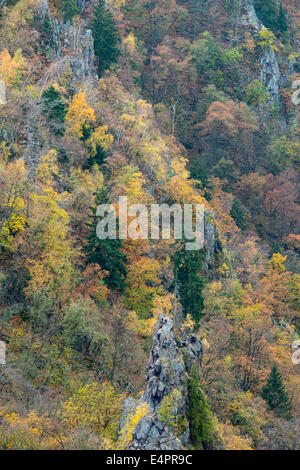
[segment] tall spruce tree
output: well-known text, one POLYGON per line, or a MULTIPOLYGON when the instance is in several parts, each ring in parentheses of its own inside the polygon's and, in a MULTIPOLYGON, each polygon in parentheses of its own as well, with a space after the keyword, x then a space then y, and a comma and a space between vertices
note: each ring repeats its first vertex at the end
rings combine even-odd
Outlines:
POLYGON ((104 0, 99 0, 97 5, 95 8, 92 21, 92 29, 94 41, 94 49, 98 64, 98 72, 101 77, 104 71, 108 69, 112 64, 117 62, 120 52, 118 47, 119 35, 111 12, 105 7, 104 0))
POLYGON ((263 22, 264 26, 274 31, 277 28, 278 24, 278 8, 276 0, 255 0, 255 8, 258 18, 263 22))
POLYGON ((242 230, 246 230, 247 226, 247 224, 245 218, 245 214, 240 203, 237 199, 235 199, 232 206, 230 213, 231 217, 233 218, 237 226, 242 230))
POLYGON ((288 24, 286 14, 281 1, 279 8, 278 17, 278 28, 281 33, 285 33, 288 29, 288 24))
POLYGON ((87 240, 88 242, 85 250, 87 258, 87 263, 97 263, 101 268, 109 273, 104 279, 108 287, 113 290, 123 291, 125 287, 125 281, 127 274, 126 264, 127 260, 126 255, 122 253, 122 240, 118 239, 110 239, 100 240, 97 236, 96 229, 99 219, 96 215, 97 205, 109 203, 109 199, 105 190, 101 189, 96 193, 95 200, 96 207, 92 208, 92 213, 90 217, 90 221, 87 225, 89 226, 90 230, 87 240))
POLYGON ((289 419, 291 416, 291 403, 283 383, 281 374, 279 372, 275 364, 272 369, 266 384, 262 390, 262 398, 267 402, 269 409, 279 416, 289 419))
POLYGON ((189 313, 192 317, 197 327, 201 318, 204 302, 202 291, 204 286, 204 281, 201 276, 202 261, 203 255, 202 251, 198 250, 192 251, 186 250, 185 242, 182 242, 175 253, 174 258, 174 264, 175 278, 178 283, 178 287, 181 303, 185 316, 189 313))
POLYGON ((195 367, 192 368, 188 383, 188 415, 191 440, 193 445, 197 448, 212 449, 214 444, 214 428, 212 418, 212 413, 210 407, 207 402, 205 395, 200 385, 200 380, 199 373, 195 367))

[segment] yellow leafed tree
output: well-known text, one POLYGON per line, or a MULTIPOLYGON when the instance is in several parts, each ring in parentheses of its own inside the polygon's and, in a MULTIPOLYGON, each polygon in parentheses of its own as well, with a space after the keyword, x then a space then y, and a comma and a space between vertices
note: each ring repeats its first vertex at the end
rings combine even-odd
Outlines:
POLYGON ((80 426, 86 427, 101 436, 114 440, 116 435, 122 410, 123 395, 117 393, 111 384, 106 382, 100 385, 96 383, 87 384, 78 389, 70 399, 63 403, 62 412, 62 417, 65 424, 70 428, 74 428, 80 426))
POLYGON ((53 177, 58 174, 57 155, 57 151, 52 149, 47 154, 42 157, 41 161, 38 165, 36 170, 37 174, 38 177, 41 182, 48 186, 51 186, 53 182, 53 177))
POLYGON ((81 138, 83 137, 83 126, 95 122, 95 113, 92 107, 87 104, 86 97, 84 93, 80 90, 74 97, 70 105, 66 116, 66 120, 68 127, 68 131, 72 134, 74 134, 81 138))
POLYGON ((7 49, 4 49, 0 54, 0 78, 5 81, 6 85, 13 86, 19 85, 21 82, 23 74, 26 68, 26 59, 22 55, 21 49, 18 49, 15 53, 13 57, 12 57, 7 49))
POLYGON ((95 157, 97 153, 97 147, 100 146, 105 152, 109 149, 113 142, 113 137, 111 134, 107 133, 108 127, 106 124, 105 126, 101 126, 97 127, 90 137, 87 142, 87 146, 91 155, 95 157))
POLYGON ((280 50, 276 47, 275 42, 276 38, 274 34, 270 29, 266 28, 263 28, 259 33, 260 40, 259 43, 262 47, 269 47, 271 50, 278 51, 280 50))
POLYGON ((20 159, 0 167, 0 187, 1 191, 0 196, 0 246, 7 248, 9 249, 13 240, 13 236, 24 228, 26 221, 26 206, 24 196, 24 192, 25 178, 26 174, 23 159, 20 159))
POLYGON ((132 434, 134 429, 140 420, 148 413, 149 413, 149 407, 147 403, 144 402, 138 406, 137 407, 135 413, 134 413, 128 417, 125 425, 121 431, 120 436, 118 443, 119 447, 122 449, 126 449, 130 446, 129 445, 132 440, 133 436, 132 434))
POLYGON ((68 294, 74 281, 72 262, 74 258, 75 254, 67 237, 69 220, 67 212, 60 206, 62 197, 51 188, 45 188, 42 194, 32 193, 31 198, 32 202, 31 211, 29 222, 29 249, 32 254, 31 258, 27 261, 27 267, 30 277, 25 291, 28 298, 32 297, 39 292, 45 292, 49 298, 51 295, 58 302, 62 303, 68 294), (31 249, 34 245, 35 250, 31 249))

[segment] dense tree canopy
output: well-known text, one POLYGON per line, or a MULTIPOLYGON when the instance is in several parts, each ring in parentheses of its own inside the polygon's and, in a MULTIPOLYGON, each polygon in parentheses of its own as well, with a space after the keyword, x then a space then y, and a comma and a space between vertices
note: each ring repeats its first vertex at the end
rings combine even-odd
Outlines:
MULTIPOLYGON (((41 0, 0 0, 0 340, 5 342, 7 364, 0 364, 0 449, 131 449, 135 425, 146 415, 154 415, 160 427, 165 422, 174 436, 191 435, 184 448, 241 450, 272 449, 300 449, 300 367, 291 360, 300 334, 299 275, 300 238, 299 185, 299 110, 291 98, 299 77, 299 20, 297 1, 255 0, 256 14, 265 27, 258 32, 245 21, 245 10, 237 0, 115 0, 109 1, 41 0), (184 371, 185 391, 157 382, 161 400, 155 413, 141 399, 147 383, 146 368, 157 318, 162 314, 174 320, 175 350, 181 352, 178 368, 184 371), (160 235, 147 239, 144 234, 151 231, 151 221, 142 218, 154 205, 201 205, 204 209, 204 249, 186 251, 186 240, 166 240, 160 235), (138 204, 138 218, 131 214, 126 222, 137 227, 135 238, 99 239, 97 207, 105 202, 116 215, 116 235, 122 215, 118 207, 119 196, 127 197, 128 208, 138 204), (201 367, 190 364, 193 345, 202 343, 201 367), (137 404, 123 420, 124 402, 137 404)), ((155 372, 170 375, 171 368, 156 361, 155 372)), ((170 212, 171 226, 176 215, 170 212)))

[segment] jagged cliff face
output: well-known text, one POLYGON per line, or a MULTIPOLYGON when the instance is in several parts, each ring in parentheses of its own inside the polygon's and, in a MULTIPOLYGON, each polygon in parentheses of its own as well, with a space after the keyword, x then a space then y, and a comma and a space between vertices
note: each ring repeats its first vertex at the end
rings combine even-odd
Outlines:
POLYGON ((270 95, 271 102, 279 102, 280 96, 279 92, 281 76, 276 56, 274 50, 270 50, 265 48, 264 54, 261 58, 261 71, 260 78, 261 82, 265 84, 267 90, 270 95))
MULTIPOLYGON (((39 83, 42 89, 46 89, 52 82, 59 79, 63 73, 67 72, 75 84, 82 82, 87 79, 97 80, 97 75, 94 62, 94 43, 91 29, 86 28, 84 20, 80 19, 74 24, 61 22, 51 14, 49 7, 48 0, 42 0, 37 7, 38 15, 43 19, 48 18, 51 30, 51 59, 50 64, 39 83)), ((41 109, 39 101, 35 100, 31 104, 25 125, 25 129, 27 144, 25 154, 25 158, 29 171, 29 179, 34 177, 35 169, 38 163, 41 146, 40 142, 38 126, 41 109)), ((4 94, 0 87, 0 103, 4 94)), ((82 9, 85 5, 83 1, 82 5, 82 9)))
POLYGON ((160 315, 158 319, 153 338, 153 345, 150 354, 147 369, 147 386, 139 403, 130 397, 125 404, 123 418, 121 422, 121 427, 125 424, 126 416, 133 411, 140 402, 147 403, 150 412, 140 420, 133 431, 132 450, 177 450, 186 446, 189 441, 189 430, 187 417, 188 403, 188 375, 193 364, 200 366, 202 357, 202 343, 187 329, 183 332, 181 338, 176 335, 173 321, 168 317, 160 315), (178 394, 179 398, 176 404, 176 414, 185 424, 179 435, 175 436, 172 430, 159 417, 159 411, 163 398, 168 396, 175 390, 178 394))
POLYGON ((0 105, 5 105, 6 103, 6 86, 4 81, 2 80, 0 80, 0 105))
MULTIPOLYGON (((72 24, 70 22, 64 23, 60 21, 52 15, 48 4, 48 0, 43 0, 40 4, 39 8, 41 16, 48 17, 51 29, 52 39, 51 43, 52 53, 51 64, 45 75, 41 81, 45 83, 50 79, 55 79, 61 75, 69 66, 71 70, 73 80, 77 81, 81 81, 88 77, 97 78, 94 61, 94 43, 91 29, 87 28, 83 19, 80 19, 72 24)), ((83 12, 87 2, 83 0, 78 4, 83 12)))
POLYGON ((91 30, 85 28, 83 22, 79 22, 74 25, 61 23, 50 15, 53 34, 53 41, 55 56, 55 60, 51 67, 55 67, 70 64, 73 73, 73 77, 76 79, 81 80, 90 75, 96 78, 96 74, 94 66, 94 43, 91 30))
MULTIPOLYGON (((279 94, 281 76, 275 52, 266 46, 260 60, 261 68, 260 76, 259 78, 262 83, 266 85, 266 89, 270 95, 270 99, 271 103, 278 103, 280 99, 280 92, 279 94)), ((259 34, 259 31, 265 28, 258 18, 255 9, 253 0, 244 0, 242 3, 238 23, 243 26, 251 26, 254 35, 259 34)))
POLYGON ((239 24, 244 25, 249 25, 257 31, 262 27, 262 25, 257 16, 254 6, 254 2, 251 0, 244 0, 241 6, 239 21, 239 24))
POLYGON ((205 243, 204 247, 205 259, 205 267, 207 272, 212 271, 217 265, 217 261, 218 257, 222 252, 222 244, 220 240, 219 235, 214 222, 214 216, 213 212, 206 212, 204 219, 204 239, 205 243))

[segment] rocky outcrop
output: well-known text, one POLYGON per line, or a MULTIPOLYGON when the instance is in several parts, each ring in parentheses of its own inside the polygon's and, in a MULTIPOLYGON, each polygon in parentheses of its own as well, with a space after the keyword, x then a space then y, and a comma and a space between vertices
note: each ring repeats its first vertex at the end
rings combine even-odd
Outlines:
MULTIPOLYGON (((280 100, 280 92, 279 94, 280 87, 281 75, 279 69, 278 62, 274 50, 266 46, 264 49, 263 54, 260 61, 261 65, 260 80, 266 86, 267 90, 270 95, 270 103, 278 103, 280 100)), ((253 0, 243 0, 241 6, 238 23, 243 26, 250 26, 256 36, 257 36, 262 29, 265 29, 265 27, 258 18, 255 9, 253 0)))
POLYGON ((222 251, 222 246, 216 226, 214 220, 214 216, 213 212, 206 212, 204 219, 204 240, 205 266, 207 271, 211 270, 217 266, 217 260, 218 256, 222 251))
POLYGON ((6 363, 6 343, 4 341, 0 341, 0 365, 5 365, 6 363))
POLYGON ((261 58, 261 71, 260 78, 261 82, 265 84, 268 92, 270 94, 270 98, 271 102, 279 102, 279 93, 281 76, 278 64, 274 50, 266 47, 264 50, 264 54, 261 58))
MULTIPOLYGON (((97 76, 94 61, 94 43, 91 29, 86 28, 85 20, 81 18, 75 21, 63 23, 53 16, 50 11, 47 0, 42 0, 39 6, 39 12, 40 16, 47 17, 51 30, 52 38, 50 42, 51 58, 51 63, 49 68, 41 80, 41 85, 45 84, 49 81, 57 80, 64 72, 68 72, 74 81, 81 81, 89 77, 97 80, 97 76)), ((81 9, 85 9, 85 2, 81 2, 79 5, 81 9)))
POLYGON ((253 1, 251 0, 245 0, 242 2, 239 19, 239 24, 244 25, 250 26, 257 31, 262 27, 262 25, 258 18, 255 10, 253 1))
POLYGON ((187 417, 188 375, 193 364, 201 365, 202 351, 202 343, 187 329, 178 337, 175 331, 173 322, 171 318, 160 315, 158 319, 153 338, 153 344, 147 368, 147 387, 139 403, 131 398, 125 402, 124 413, 121 423, 121 428, 125 424, 127 415, 131 414, 138 404, 147 403, 150 411, 138 423, 133 432, 132 450, 177 450, 186 446, 189 440, 189 429, 187 417), (181 423, 180 429, 174 434, 173 430, 160 418, 159 412, 163 399, 176 392, 175 413, 181 423))
MULTIPOLYGON (((37 14, 41 20, 47 19, 51 29, 52 38, 50 42, 50 53, 51 62, 49 67, 46 72, 40 80, 39 84, 43 90, 52 82, 59 79, 64 73, 69 76, 71 82, 81 82, 88 78, 96 80, 97 76, 94 64, 94 44, 91 30, 86 28, 84 20, 79 19, 72 24, 69 22, 65 23, 61 22, 51 14, 47 0, 40 0, 37 4, 37 14)), ((42 145, 39 132, 39 123, 42 109, 37 99, 30 105, 25 126, 26 142, 25 158, 28 169, 29 180, 34 178, 36 166, 37 166, 42 145)))
POLYGON ((6 86, 4 81, 2 80, 0 80, 0 105, 5 105, 7 103, 6 96, 6 86))
POLYGON ((83 22, 79 20, 77 24, 61 23, 57 19, 50 17, 53 34, 53 44, 55 55, 55 61, 53 66, 58 65, 60 66, 70 64, 74 78, 79 79, 83 79, 91 74, 94 78, 96 74, 94 66, 94 43, 91 30, 85 28, 83 22))

